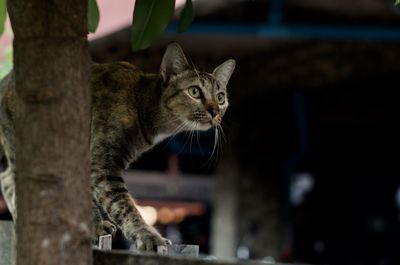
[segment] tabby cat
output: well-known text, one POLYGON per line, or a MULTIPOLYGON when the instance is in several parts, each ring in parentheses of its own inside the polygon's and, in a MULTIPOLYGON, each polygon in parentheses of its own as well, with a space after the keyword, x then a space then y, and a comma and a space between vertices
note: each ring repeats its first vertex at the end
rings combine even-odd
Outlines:
MULTIPOLYGON (((167 137, 186 130, 206 130, 219 125, 228 106, 228 101, 226 87, 235 66, 235 60, 228 60, 216 68, 212 73, 200 72, 188 63, 182 50, 178 44, 174 43, 169 45, 163 57, 159 74, 148 74, 126 62, 120 62, 104 64, 92 64, 91 69, 92 115, 91 120, 91 169, 93 201, 93 214, 96 228, 94 238, 99 235, 115 232, 117 227, 122 231, 125 237, 137 245, 139 250, 153 251, 155 247, 170 244, 169 240, 165 239, 152 227, 146 224, 138 211, 121 175, 123 170, 143 153, 167 137)), ((15 91, 13 74, 12 72, 0 82, 0 140, 7 157, 8 169, 0 175, 2 190, 11 213, 16 217, 14 180, 15 170, 14 105, 15 91)))

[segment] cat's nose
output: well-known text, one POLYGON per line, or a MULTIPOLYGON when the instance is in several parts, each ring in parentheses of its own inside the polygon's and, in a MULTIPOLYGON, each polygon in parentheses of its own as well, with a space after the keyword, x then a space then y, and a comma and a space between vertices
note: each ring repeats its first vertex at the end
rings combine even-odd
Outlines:
POLYGON ((211 115, 212 118, 216 117, 218 115, 219 111, 217 108, 213 107, 209 107, 208 109, 207 107, 207 110, 211 115))

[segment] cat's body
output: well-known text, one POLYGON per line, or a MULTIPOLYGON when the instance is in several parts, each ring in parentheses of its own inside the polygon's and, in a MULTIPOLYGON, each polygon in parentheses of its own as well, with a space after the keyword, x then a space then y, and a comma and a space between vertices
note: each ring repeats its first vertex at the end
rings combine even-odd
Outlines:
MULTIPOLYGON (((168 245, 168 240, 161 237, 155 229, 145 224, 127 190, 121 175, 123 170, 143 153, 165 138, 184 130, 205 130, 220 124, 223 115, 228 105, 226 94, 226 85, 234 68, 234 61, 230 60, 221 65, 211 74, 199 72, 189 65, 178 44, 170 44, 162 61, 160 74, 145 74, 136 67, 128 63, 122 62, 106 64, 92 64, 91 72, 92 114, 90 144, 91 152, 93 208, 96 231, 96 236, 115 231, 115 226, 121 229, 127 238, 137 243, 139 249, 151 250, 156 246, 168 245), (108 218, 104 219, 100 214, 99 208, 103 209, 108 218)), ((15 109, 15 92, 13 75, 11 72, 0 84, 0 139, 7 157, 8 169, 1 174, 2 190, 10 209, 15 219, 15 175, 14 132, 13 117, 15 109)))

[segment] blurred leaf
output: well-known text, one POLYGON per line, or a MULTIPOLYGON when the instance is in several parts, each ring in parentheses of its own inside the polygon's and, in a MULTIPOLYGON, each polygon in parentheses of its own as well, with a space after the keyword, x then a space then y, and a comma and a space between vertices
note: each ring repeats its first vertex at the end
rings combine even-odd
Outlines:
POLYGON ((185 6, 182 10, 180 16, 179 28, 178 31, 180 32, 186 32, 192 23, 194 18, 194 14, 193 9, 192 0, 186 0, 186 2, 185 6))
MULTIPOLYGON (((96 30, 98 26, 99 22, 99 11, 98 6, 96 0, 88 0, 88 28, 89 32, 94 33, 96 30)), ((0 0, 1 1, 3 0, 0 0)))
POLYGON ((174 12, 175 6, 175 0, 136 0, 135 5, 133 20, 132 32, 131 39, 132 50, 136 51, 147 48, 159 37, 161 36, 168 24, 174 12))
POLYGON ((399 5, 400 4, 400 0, 396 0, 395 3, 395 5, 399 5))
POLYGON ((4 26, 6 19, 6 0, 0 0, 0 36, 1 36, 4 30, 4 26))

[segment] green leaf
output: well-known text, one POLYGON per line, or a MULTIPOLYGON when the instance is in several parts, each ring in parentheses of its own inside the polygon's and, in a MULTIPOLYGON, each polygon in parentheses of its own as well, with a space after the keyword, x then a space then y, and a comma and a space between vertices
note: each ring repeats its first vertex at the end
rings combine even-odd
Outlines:
POLYGON ((94 33, 96 30, 98 26, 99 22, 99 11, 98 6, 96 0, 88 0, 88 28, 89 32, 94 33))
POLYGON ((400 0, 396 0, 395 3, 395 5, 400 5, 400 0))
POLYGON ((1 36, 4 30, 4 26, 6 19, 7 14, 6 5, 6 0, 0 0, 0 36, 1 36))
POLYGON ((178 31, 181 32, 179 33, 187 31, 190 26, 192 23, 194 18, 194 14, 193 9, 192 0, 186 0, 186 3, 184 7, 181 12, 180 17, 179 27, 178 31))
POLYGON ((173 15, 175 6, 175 0, 136 0, 135 5, 131 35, 131 40, 132 50, 136 51, 147 48, 158 38, 161 36, 168 24, 173 15))

